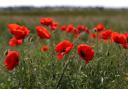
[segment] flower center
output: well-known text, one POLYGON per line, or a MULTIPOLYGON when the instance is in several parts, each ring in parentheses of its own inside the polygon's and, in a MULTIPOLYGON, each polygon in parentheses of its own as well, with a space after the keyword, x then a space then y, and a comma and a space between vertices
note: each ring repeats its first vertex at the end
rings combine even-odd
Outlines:
POLYGON ((85 52, 81 51, 80 52, 81 57, 85 58, 86 57, 85 52))
POLYGON ((66 51, 66 48, 65 48, 61 51, 64 52, 66 51))

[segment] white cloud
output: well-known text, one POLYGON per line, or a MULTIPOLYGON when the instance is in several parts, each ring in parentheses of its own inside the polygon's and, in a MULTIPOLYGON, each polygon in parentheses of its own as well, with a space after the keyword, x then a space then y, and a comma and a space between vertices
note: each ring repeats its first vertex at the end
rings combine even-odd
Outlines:
POLYGON ((32 6, 30 5, 37 6, 57 6, 55 5, 59 6, 63 5, 70 6, 98 6, 113 7, 128 7, 128 0, 0 0, 0 6, 22 6, 20 5, 27 6, 32 6))

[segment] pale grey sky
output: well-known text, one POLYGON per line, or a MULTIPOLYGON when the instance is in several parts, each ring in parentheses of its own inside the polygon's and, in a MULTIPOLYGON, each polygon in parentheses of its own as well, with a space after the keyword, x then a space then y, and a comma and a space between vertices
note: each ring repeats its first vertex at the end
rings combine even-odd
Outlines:
POLYGON ((109 7, 118 8, 123 7, 123 8, 127 7, 128 9, 128 0, 0 0, 0 7, 13 6, 100 6, 109 7))

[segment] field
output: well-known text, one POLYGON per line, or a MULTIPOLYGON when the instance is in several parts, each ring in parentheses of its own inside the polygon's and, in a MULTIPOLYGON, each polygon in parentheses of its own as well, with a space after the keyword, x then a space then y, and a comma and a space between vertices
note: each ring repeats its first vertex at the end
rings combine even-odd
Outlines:
POLYGON ((47 17, 53 18, 56 21, 61 25, 65 25, 72 24, 76 27, 81 24, 87 26, 91 31, 98 23, 102 23, 107 29, 111 28, 112 30, 120 33, 124 33, 128 32, 128 12, 118 12, 112 13, 112 11, 108 12, 102 12, 95 13, 87 13, 85 14, 74 12, 78 14, 71 13, 69 14, 56 14, 36 14, 26 15, 20 14, 1 14, 0 17, 0 89, 128 89, 128 49, 124 49, 123 47, 116 43, 111 43, 110 40, 107 43, 102 40, 98 41, 98 39, 92 39, 88 38, 88 34, 80 35, 81 37, 77 39, 74 38, 72 34, 69 34, 58 29, 55 32, 47 28, 52 35, 51 39, 40 39, 37 35, 35 28, 36 26, 40 25, 40 18, 47 17), (20 25, 24 25, 31 30, 30 34, 24 40, 23 44, 15 47, 10 47, 8 43, 11 38, 12 38, 12 34, 9 33, 7 25, 11 23, 16 23, 20 25), (7 54, 8 50, 16 50, 20 52, 20 61, 18 66, 11 71, 7 70, 4 64, 4 61, 7 54), (77 46, 80 44, 87 44, 91 46, 95 50, 95 54, 92 60, 87 64, 80 57, 77 52, 77 46), (59 61, 56 56, 57 54, 55 48, 57 44, 66 39, 67 39, 74 43, 74 47, 69 53, 65 55, 63 59, 59 61), (40 49, 43 44, 48 45, 49 49, 47 52, 41 52, 40 49))

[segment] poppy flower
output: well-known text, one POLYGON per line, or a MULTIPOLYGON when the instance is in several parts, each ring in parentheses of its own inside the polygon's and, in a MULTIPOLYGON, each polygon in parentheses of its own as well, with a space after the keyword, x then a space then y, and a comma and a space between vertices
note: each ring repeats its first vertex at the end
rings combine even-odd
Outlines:
POLYGON ((128 32, 124 33, 126 36, 127 38, 128 36, 128 32))
POLYGON ((124 49, 128 49, 128 43, 124 43, 126 44, 121 44, 124 49))
POLYGON ((14 37, 12 37, 9 42, 9 45, 12 47, 19 45, 20 45, 24 42, 23 41, 22 39, 18 40, 14 37))
POLYGON ((100 23, 97 25, 96 26, 94 29, 98 32, 105 30, 105 28, 103 24, 101 23, 100 23))
POLYGON ((125 44, 127 41, 127 39, 125 35, 123 34, 121 34, 117 32, 113 32, 111 38, 112 42, 118 43, 121 44, 125 44))
POLYGON ((69 33, 72 32, 74 32, 72 31, 76 28, 72 25, 74 24, 69 24, 66 29, 65 31, 69 33))
POLYGON ((124 49, 128 49, 128 32, 126 33, 124 33, 124 34, 126 38, 126 43, 122 44, 121 44, 124 49))
POLYGON ((89 36, 89 38, 94 39, 98 36, 94 33, 91 33, 89 36))
POLYGON ((43 45, 41 48, 41 52, 47 52, 49 48, 48 47, 47 45, 43 45))
POLYGON ((72 33, 73 33, 75 38, 78 38, 80 35, 80 31, 79 33, 78 29, 74 29, 72 33))
POLYGON ((10 33, 13 34, 14 30, 18 29, 20 26, 21 25, 15 24, 8 24, 8 28, 10 33))
POLYGON ((55 49, 58 54, 57 57, 59 60, 63 59, 63 57, 64 55, 69 53, 71 50, 72 48, 73 50, 73 42, 72 44, 69 40, 65 40, 57 44, 55 49))
POLYGON ((58 23, 57 22, 53 22, 50 26, 50 27, 52 30, 56 30, 58 26, 58 23))
POLYGON ((77 50, 80 57, 84 60, 85 60, 85 63, 88 64, 89 62, 90 61, 91 61, 94 56, 94 50, 89 46, 85 44, 82 44, 78 45, 77 49, 79 50, 77 50))
POLYGON ((128 32, 123 34, 126 36, 127 41, 128 43, 128 32))
POLYGON ((41 24, 44 25, 49 26, 53 23, 53 19, 51 18, 41 18, 40 21, 41 24))
POLYGON ((23 39, 27 36, 29 35, 30 31, 27 27, 18 25, 16 24, 9 24, 8 26, 10 33, 14 35, 16 39, 23 39))
POLYGON ((19 52, 15 51, 8 51, 7 55, 4 61, 4 64, 8 70, 13 70, 19 63, 19 52))
POLYGON ((106 31, 101 31, 103 32, 99 33, 99 38, 102 39, 107 40, 111 38, 112 31, 110 30, 104 30, 106 31))
POLYGON ((67 27, 68 26, 64 25, 59 28, 63 31, 65 31, 67 27))
POLYGON ((87 27, 83 25, 78 25, 77 28, 79 32, 86 32, 88 35, 90 33, 87 27))
POLYGON ((43 39, 50 39, 51 38, 51 34, 49 33, 47 29, 42 26, 37 26, 36 29, 38 36, 43 39))
POLYGON ((23 39, 29 35, 30 31, 29 29, 28 31, 28 28, 24 26, 19 27, 17 30, 15 30, 13 35, 17 38, 15 39, 23 39))

